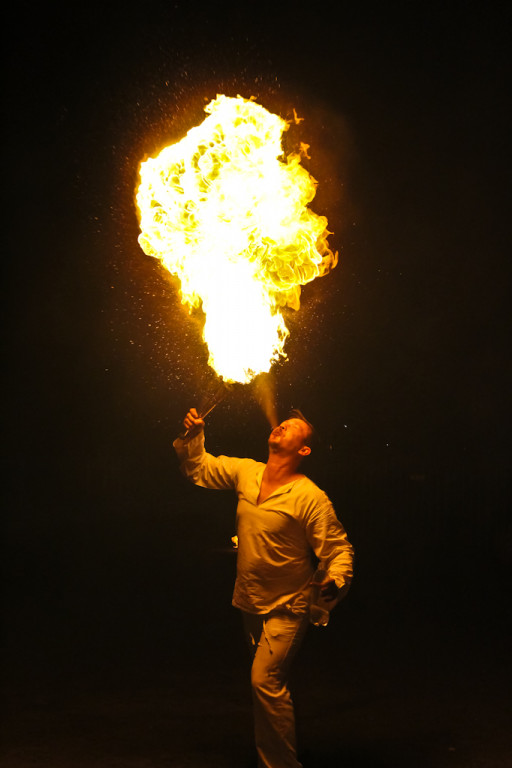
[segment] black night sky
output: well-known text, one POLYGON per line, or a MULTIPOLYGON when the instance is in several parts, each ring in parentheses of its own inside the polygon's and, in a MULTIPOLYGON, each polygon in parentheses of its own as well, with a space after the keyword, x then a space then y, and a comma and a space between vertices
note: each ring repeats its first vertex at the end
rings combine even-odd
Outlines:
MULTIPOLYGON (((181 307, 177 284, 139 247, 134 198, 139 163, 203 120, 205 104, 218 94, 251 96, 284 118, 301 115, 300 138, 311 146, 307 167, 320 184, 312 209, 327 216, 340 263, 330 275, 304 288, 300 311, 289 318, 288 361, 274 367, 273 378, 280 415, 299 406, 319 428, 321 443, 309 474, 328 492, 357 552, 355 583, 326 630, 311 631, 297 664, 296 696, 305 767, 485 766, 504 768, 512 753, 505 718, 512 537, 510 518, 510 313, 508 51, 505 16, 497 4, 337 4, 247 3, 237 6, 158 1, 130 10, 122 4, 19 5, 7 27, 5 95, 4 401, 3 626, 7 713, 5 767, 187 766, 249 768, 252 756, 248 666, 237 614, 230 604, 236 556, 229 548, 234 529, 235 497, 190 487, 181 477, 170 446, 187 409, 214 385, 197 323, 181 307)), ((237 387, 207 420, 209 450, 264 460, 268 426, 251 387, 237 387)))

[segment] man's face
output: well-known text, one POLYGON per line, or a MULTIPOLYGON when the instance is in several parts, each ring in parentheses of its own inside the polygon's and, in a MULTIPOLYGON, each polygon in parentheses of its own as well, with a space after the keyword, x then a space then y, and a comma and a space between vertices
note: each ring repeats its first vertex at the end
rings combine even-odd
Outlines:
POLYGON ((284 421, 272 430, 268 441, 270 450, 276 452, 292 454, 299 453, 306 456, 310 451, 305 443, 309 437, 310 429, 306 423, 300 419, 292 418, 284 421))

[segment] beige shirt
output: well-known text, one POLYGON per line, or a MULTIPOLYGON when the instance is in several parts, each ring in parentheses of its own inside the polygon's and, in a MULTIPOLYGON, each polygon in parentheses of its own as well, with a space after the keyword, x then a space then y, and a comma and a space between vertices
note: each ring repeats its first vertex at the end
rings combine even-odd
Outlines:
POLYGON ((222 456, 215 457, 205 452, 203 431, 188 441, 178 438, 174 443, 184 475, 198 486, 215 489, 233 489, 238 495, 237 518, 238 552, 237 573, 233 598, 233 606, 250 613, 261 614, 282 607, 299 614, 308 611, 310 583, 314 570, 311 554, 312 550, 339 587, 350 584, 352 577, 353 549, 328 497, 308 478, 302 477, 279 488, 258 505, 258 498, 265 464, 251 460, 222 456))

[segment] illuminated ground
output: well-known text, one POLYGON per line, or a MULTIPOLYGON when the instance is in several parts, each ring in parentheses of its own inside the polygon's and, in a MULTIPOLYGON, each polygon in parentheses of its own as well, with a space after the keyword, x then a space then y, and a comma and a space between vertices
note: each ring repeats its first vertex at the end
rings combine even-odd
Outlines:
MULTIPOLYGON (((507 710, 507 669, 509 665, 505 632, 484 615, 476 628, 462 610, 453 624, 430 607, 422 620, 419 611, 405 621, 386 619, 386 606, 364 617, 355 602, 345 604, 326 631, 312 629, 302 650, 294 681, 304 768, 508 768, 512 751, 507 710)), ((72 663, 67 659, 60 670, 54 657, 51 680, 41 668, 31 679, 12 677, 8 691, 10 710, 5 722, 3 764, 8 768, 69 768, 250 768, 254 765, 251 738, 251 719, 245 650, 242 646, 236 612, 228 611, 216 621, 209 615, 202 633, 191 617, 190 634, 197 638, 187 642, 183 627, 176 626, 174 639, 168 649, 153 648, 148 640, 126 638, 125 645, 72 663)))

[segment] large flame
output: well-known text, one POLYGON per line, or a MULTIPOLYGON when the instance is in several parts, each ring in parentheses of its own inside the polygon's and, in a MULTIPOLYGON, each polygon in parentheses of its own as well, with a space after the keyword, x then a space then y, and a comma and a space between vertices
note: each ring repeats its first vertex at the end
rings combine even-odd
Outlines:
POLYGON ((258 374, 269 370, 273 361, 285 356, 284 345, 288 332, 281 311, 286 306, 299 309, 300 286, 335 267, 337 257, 328 247, 327 218, 314 214, 307 206, 315 196, 316 182, 302 165, 300 154, 284 155, 281 140, 288 123, 252 100, 219 95, 205 109, 209 116, 182 139, 141 164, 137 201, 140 217, 139 243, 146 254, 159 258, 167 269, 181 280, 182 302, 192 308, 201 306, 206 316, 203 335, 209 351, 209 364, 226 381, 248 382, 258 374))

